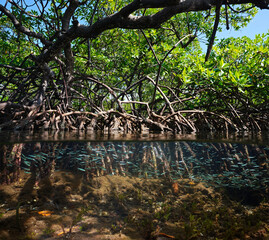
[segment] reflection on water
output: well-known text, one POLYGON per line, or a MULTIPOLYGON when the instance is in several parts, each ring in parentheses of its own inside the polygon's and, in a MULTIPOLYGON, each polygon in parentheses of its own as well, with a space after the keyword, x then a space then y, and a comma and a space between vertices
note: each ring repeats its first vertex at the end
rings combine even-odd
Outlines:
POLYGON ((63 239, 64 237, 72 239, 118 239, 123 236, 127 239, 234 239, 269 239, 269 206, 268 202, 269 184, 269 147, 265 145, 221 142, 172 141, 119 141, 49 142, 27 142, 0 145, 0 239, 16 239, 17 234, 23 234, 23 239, 63 239))
POLYGON ((154 133, 141 133, 133 134, 113 132, 108 132, 74 131, 36 131, 38 132, 30 131, 17 131, 13 132, 9 131, 0 131, 0 144, 30 142, 53 141, 57 142, 66 141, 135 141, 200 141, 223 142, 234 142, 246 144, 250 144, 269 145, 269 132, 255 132, 257 133, 249 132, 222 133, 214 132, 201 132, 194 134, 180 134, 164 133, 160 134, 154 133))
POLYGON ((104 175, 114 175, 131 176, 149 178, 159 178, 164 177, 172 180, 187 178, 195 182, 204 182, 210 186, 219 187, 226 187, 240 189, 244 188, 266 190, 269 185, 269 148, 255 145, 248 145, 232 143, 213 143, 191 142, 176 142, 86 142, 30 143, 2 146, 1 179, 2 183, 8 183, 18 179, 19 170, 22 169, 28 173, 35 173, 37 179, 44 177, 54 171, 61 170, 69 170, 83 173, 85 178, 104 175))

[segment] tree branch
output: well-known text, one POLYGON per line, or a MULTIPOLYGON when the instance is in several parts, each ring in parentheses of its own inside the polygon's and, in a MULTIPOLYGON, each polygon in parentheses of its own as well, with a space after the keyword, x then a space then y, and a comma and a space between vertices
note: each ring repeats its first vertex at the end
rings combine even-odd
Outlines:
POLYGON ((220 1, 216 7, 216 14, 213 30, 212 34, 210 38, 209 43, 207 50, 206 56, 205 58, 205 62, 209 59, 210 53, 211 53, 215 38, 217 30, 219 24, 220 16, 220 11, 223 0, 220 0, 220 1))
POLYGON ((45 45, 50 45, 51 43, 47 40, 45 38, 41 33, 38 33, 34 32, 27 28, 22 25, 17 19, 7 8, 0 4, 0 11, 4 13, 12 22, 14 26, 18 31, 23 33, 27 35, 28 36, 33 37, 38 39, 45 45))
POLYGON ((69 2, 71 3, 70 4, 66 10, 62 18, 62 31, 65 32, 69 29, 70 22, 71 18, 73 15, 75 11, 79 5, 78 1, 74 0, 73 0, 69 2))
MULTIPOLYGON (((73 24, 64 34, 60 35, 54 43, 47 41, 42 34, 33 32, 26 28, 2 5, 0 5, 0 11, 2 12, 10 18, 14 25, 19 31, 24 33, 29 36, 32 36, 39 39, 46 45, 50 45, 49 47, 45 47, 38 59, 40 61, 48 62, 58 55, 61 50, 74 39, 79 38, 91 39, 95 38, 105 31, 113 28, 134 29, 158 28, 162 24, 173 17, 174 15, 185 12, 198 11, 202 11, 210 9, 218 4, 219 0, 135 0, 124 7, 118 12, 103 18, 90 26, 73 24), (164 8, 155 14, 146 16, 135 16, 131 14, 136 11, 145 8, 164 8)), ((268 7, 268 0, 263 0, 262 5, 260 0, 229 0, 229 4, 242 4, 251 3, 260 7, 264 8, 268 7)), ((74 12, 75 7, 78 3, 77 0, 72 0, 69 7, 70 12, 66 11, 64 23, 66 29, 68 25, 67 22, 70 17, 70 13, 74 12)))

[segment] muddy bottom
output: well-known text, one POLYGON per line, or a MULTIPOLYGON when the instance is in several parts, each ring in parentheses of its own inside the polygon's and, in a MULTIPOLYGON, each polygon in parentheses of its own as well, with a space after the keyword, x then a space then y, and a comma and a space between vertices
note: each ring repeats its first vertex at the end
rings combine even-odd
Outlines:
POLYGON ((216 190, 201 183, 183 179, 173 182, 166 179, 147 179, 119 176, 107 176, 95 177, 87 181, 79 174, 58 171, 38 182, 29 174, 21 172, 19 181, 10 185, 0 185, 0 239, 112 239, 190 239, 269 239, 269 205, 267 201, 262 201, 256 206, 251 206, 240 204, 244 200, 229 197, 228 193, 223 189, 216 190))

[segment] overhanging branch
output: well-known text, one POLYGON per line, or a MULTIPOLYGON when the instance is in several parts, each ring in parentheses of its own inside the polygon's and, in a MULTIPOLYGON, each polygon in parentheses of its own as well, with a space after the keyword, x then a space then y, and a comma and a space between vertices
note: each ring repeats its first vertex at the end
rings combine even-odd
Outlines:
POLYGON ((12 22, 14 26, 18 31, 23 33, 28 36, 33 37, 40 40, 44 45, 49 45, 51 44, 50 41, 46 40, 44 36, 40 33, 38 33, 34 32, 27 28, 22 25, 22 23, 17 20, 17 19, 7 8, 0 4, 0 11, 4 13, 12 22))
MULTIPOLYGON (((138 29, 157 28, 177 14, 185 12, 198 11, 202 11, 210 9, 218 4, 219 0, 135 0, 121 9, 120 11, 116 13, 99 20, 90 26, 75 24, 68 29, 70 18, 78 5, 82 4, 76 0, 72 0, 63 17, 63 27, 64 33, 57 38, 55 42, 51 43, 48 39, 47 41, 42 34, 31 31, 22 25, 16 18, 7 8, 0 4, 0 11, 10 18, 10 19, 17 30, 29 36, 39 39, 45 46, 44 50, 38 58, 38 60, 46 62, 51 60, 68 44, 73 40, 77 38, 91 39, 95 38, 105 31, 113 28, 134 29, 138 29), (163 8, 155 14, 146 16, 136 16, 132 15, 135 11, 146 8, 163 8)), ((242 4, 251 3, 261 8, 268 8, 268 0, 229 0, 229 4, 242 4)))

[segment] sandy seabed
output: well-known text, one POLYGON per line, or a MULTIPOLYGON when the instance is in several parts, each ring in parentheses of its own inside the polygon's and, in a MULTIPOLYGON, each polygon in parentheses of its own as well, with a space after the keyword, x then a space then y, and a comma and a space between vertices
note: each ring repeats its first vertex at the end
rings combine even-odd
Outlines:
POLYGON ((110 239, 180 239, 269 239, 269 202, 263 198, 256 206, 241 204, 246 196, 242 195, 237 197, 229 195, 225 189, 215 189, 200 182, 195 182, 188 179, 181 179, 173 182, 167 179, 150 179, 134 177, 106 175, 85 180, 82 174, 69 172, 58 171, 38 182, 29 174, 21 172, 19 182, 0 186, 0 239, 6 240, 11 239, 17 240, 24 239, 110 239))

